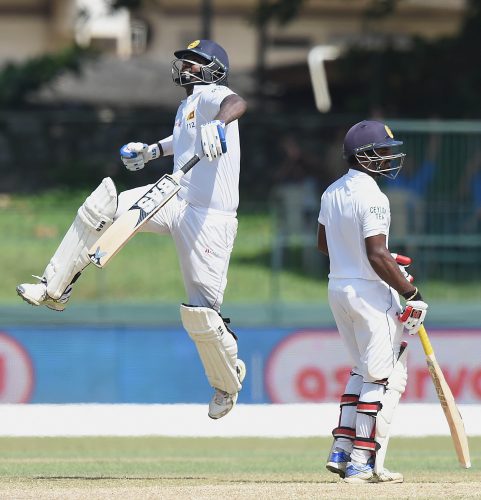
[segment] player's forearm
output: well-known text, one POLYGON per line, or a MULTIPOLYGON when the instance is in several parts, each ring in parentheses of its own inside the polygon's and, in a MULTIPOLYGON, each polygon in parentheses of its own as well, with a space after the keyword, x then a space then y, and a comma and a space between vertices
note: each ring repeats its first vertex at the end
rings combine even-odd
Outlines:
POLYGON ((325 226, 321 224, 318 224, 317 244, 318 248, 319 251, 328 256, 329 254, 327 242, 327 239, 325 231, 325 226))
POLYGON ((157 145, 159 149, 159 157, 162 157, 169 156, 173 155, 173 137, 172 135, 168 137, 157 142, 157 145))
POLYGON ((379 277, 392 288, 396 290, 401 295, 414 291, 415 287, 407 281, 400 271, 398 265, 391 255, 387 248, 382 249, 377 249, 368 253, 368 258, 371 265, 374 270, 379 277))
POLYGON ((233 121, 239 119, 245 112, 247 108, 247 104, 245 100, 236 94, 233 94, 226 97, 222 102, 218 113, 215 118, 215 120, 223 121, 226 125, 233 121))

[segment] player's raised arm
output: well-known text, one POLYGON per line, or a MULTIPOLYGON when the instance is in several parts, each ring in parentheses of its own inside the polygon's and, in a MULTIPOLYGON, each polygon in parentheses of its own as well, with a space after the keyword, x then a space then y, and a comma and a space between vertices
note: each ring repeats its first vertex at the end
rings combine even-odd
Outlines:
POLYGON ((247 103, 243 98, 236 94, 232 94, 226 97, 225 97, 220 106, 219 112, 215 118, 217 120, 223 121, 226 125, 233 121, 238 119, 242 117, 247 109, 247 103))
POLYGON ((202 125, 201 128, 201 138, 203 151, 210 162, 225 153, 228 147, 226 139, 225 128, 228 124, 240 118, 245 112, 247 108, 247 104, 245 100, 236 94, 230 94, 222 100, 219 111, 213 120, 202 125))

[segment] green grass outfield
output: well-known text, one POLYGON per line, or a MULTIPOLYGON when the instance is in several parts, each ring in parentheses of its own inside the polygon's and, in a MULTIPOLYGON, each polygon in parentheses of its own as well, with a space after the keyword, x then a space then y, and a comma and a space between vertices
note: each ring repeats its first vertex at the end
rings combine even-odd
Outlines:
POLYGON ((87 437, 82 438, 0 438, 0 498, 83 498, 87 499, 106 498, 144 499, 149 498, 230 499, 249 498, 255 499, 343 498, 481 498, 481 437, 471 438, 470 442, 473 467, 468 470, 461 469, 456 460, 451 441, 448 437, 411 439, 392 438, 387 464, 390 469, 402 472, 405 476, 405 484, 387 485, 372 484, 357 486, 338 483, 337 478, 323 469, 331 440, 326 438, 302 438, 280 439, 254 438, 167 438, 157 437, 125 438, 87 437))
MULTIPOLYGON (((327 301, 327 258, 319 255, 315 247, 307 248, 300 243, 283 254, 281 270, 273 272, 275 231, 272 216, 266 208, 240 206, 238 234, 232 255, 225 298, 225 304, 245 302, 260 304, 272 302, 315 303, 327 301)), ((2 264, 2 278, 0 282, 0 303, 5 304, 19 304, 14 288, 19 283, 31 280, 31 274, 41 274, 72 221, 77 209, 88 193, 53 192, 33 197, 0 195, 0 221, 2 264)), ((75 302, 97 301, 141 303, 146 301, 179 303, 185 294, 172 238, 149 234, 136 235, 105 269, 99 270, 90 265, 75 288, 75 302)), ((479 301, 481 294, 478 279, 467 282, 446 281, 441 274, 433 273, 433 279, 426 283, 418 278, 423 294, 431 300, 460 301, 479 301)), ((312 244, 315 244, 315 221, 313 221, 312 244)), ((475 276, 479 269, 479 265, 473 267, 471 275, 475 276)), ((412 272, 416 274, 415 263, 412 272)))

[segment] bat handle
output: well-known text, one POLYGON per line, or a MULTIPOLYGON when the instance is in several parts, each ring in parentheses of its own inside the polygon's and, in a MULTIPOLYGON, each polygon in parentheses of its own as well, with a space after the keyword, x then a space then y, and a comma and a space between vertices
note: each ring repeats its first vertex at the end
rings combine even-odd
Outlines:
POLYGON ((194 155, 181 169, 184 174, 185 174, 191 170, 200 160, 200 158, 198 155, 194 155))
POLYGON ((425 328, 422 324, 418 332, 419 337, 426 355, 432 355, 434 351, 433 350, 432 346, 425 328))

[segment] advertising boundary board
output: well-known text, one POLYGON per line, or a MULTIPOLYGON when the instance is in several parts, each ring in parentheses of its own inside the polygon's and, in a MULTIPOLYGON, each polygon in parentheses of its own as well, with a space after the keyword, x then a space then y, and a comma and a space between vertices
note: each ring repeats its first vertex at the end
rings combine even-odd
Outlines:
MULTIPOLYGON (((5 327, 0 331, 0 403, 63 403, 144 404, 204 403, 210 399, 212 391, 207 382, 194 345, 182 328, 61 326, 5 327)), ((288 403, 336 403, 342 395, 351 364, 336 330, 331 329, 250 328, 236 329, 239 339, 239 353, 249 369, 238 401, 243 404, 288 403)), ((430 329, 429 333, 439 362, 458 404, 481 404, 481 329, 430 329)), ((437 403, 437 398, 428 373, 422 348, 418 339, 406 335, 409 345, 409 380, 403 403, 437 403)))

